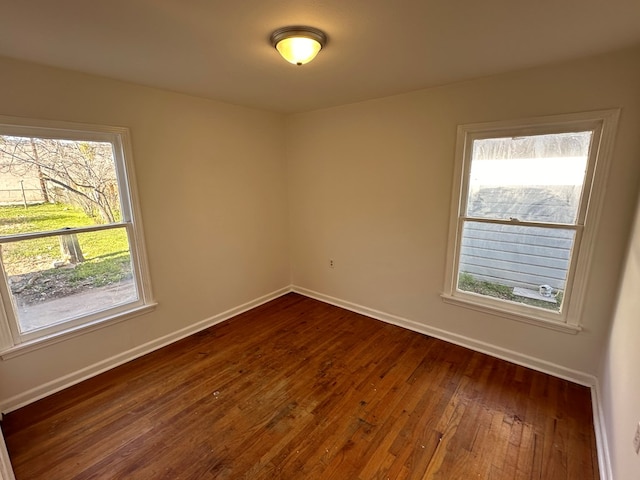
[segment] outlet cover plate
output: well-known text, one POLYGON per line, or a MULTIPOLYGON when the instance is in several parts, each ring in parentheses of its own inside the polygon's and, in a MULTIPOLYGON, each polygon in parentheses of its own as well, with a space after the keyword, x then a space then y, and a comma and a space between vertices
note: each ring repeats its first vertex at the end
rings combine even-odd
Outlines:
POLYGON ((640 454, 640 421, 637 426, 636 432, 634 438, 633 443, 636 454, 640 454))

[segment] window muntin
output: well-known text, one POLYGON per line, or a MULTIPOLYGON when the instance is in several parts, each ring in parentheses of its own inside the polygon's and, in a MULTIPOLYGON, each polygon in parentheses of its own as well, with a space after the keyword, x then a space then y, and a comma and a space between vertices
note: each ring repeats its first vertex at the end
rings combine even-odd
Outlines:
POLYGON ((0 286, 3 308, 2 346, 5 350, 25 342, 47 338, 132 313, 152 304, 141 227, 132 182, 133 171, 125 156, 128 146, 128 132, 123 128, 84 126, 33 121, 39 125, 0 124, 0 260, 2 267, 0 286), (16 206, 2 197, 2 180, 11 181, 20 180, 21 198, 16 206), (25 183, 31 187, 29 194, 25 191, 25 183))
POLYGON ((520 122, 500 122, 459 127, 448 261, 443 300, 525 321, 538 321, 548 326, 552 323, 566 323, 577 327, 583 300, 596 220, 600 207, 618 111, 604 111, 527 120, 520 122))

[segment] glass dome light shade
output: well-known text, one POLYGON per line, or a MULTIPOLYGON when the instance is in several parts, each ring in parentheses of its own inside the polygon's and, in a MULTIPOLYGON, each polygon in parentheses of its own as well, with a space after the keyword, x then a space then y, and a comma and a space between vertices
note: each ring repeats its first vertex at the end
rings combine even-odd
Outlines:
POLYGON ((326 35, 320 30, 310 27, 284 27, 275 31, 271 36, 271 42, 285 60, 296 65, 302 65, 312 61, 326 43, 326 35))
POLYGON ((296 65, 303 65, 313 60, 322 47, 321 47, 320 43, 313 39, 304 37, 291 37, 282 40, 277 43, 276 48, 283 58, 289 62, 296 65))

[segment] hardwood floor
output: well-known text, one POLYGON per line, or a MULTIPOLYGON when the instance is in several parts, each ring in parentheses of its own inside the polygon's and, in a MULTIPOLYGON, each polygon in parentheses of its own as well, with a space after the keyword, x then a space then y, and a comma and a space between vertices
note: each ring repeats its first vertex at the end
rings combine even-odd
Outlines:
POLYGON ((589 389, 571 383, 291 293, 244 314, 7 415, 2 423, 17 480, 126 479, 447 479, 599 479, 589 389))

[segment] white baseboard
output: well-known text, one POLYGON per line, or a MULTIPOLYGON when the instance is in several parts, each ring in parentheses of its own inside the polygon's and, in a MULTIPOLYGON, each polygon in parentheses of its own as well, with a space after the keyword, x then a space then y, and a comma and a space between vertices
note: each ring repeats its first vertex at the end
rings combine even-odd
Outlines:
POLYGON ((7 413, 45 397, 139 357, 145 355, 165 346, 212 326, 288 293, 292 290, 289 286, 280 289, 208 318, 189 326, 89 366, 7 399, 3 399, 0 405, 0 412, 7 413))
POLYGON ((602 409, 602 393, 600 387, 600 383, 596 377, 595 385, 591 388, 592 396, 592 405, 594 421, 594 426, 600 475, 601 480, 613 480, 613 474, 611 464, 611 460, 604 413, 602 409))

